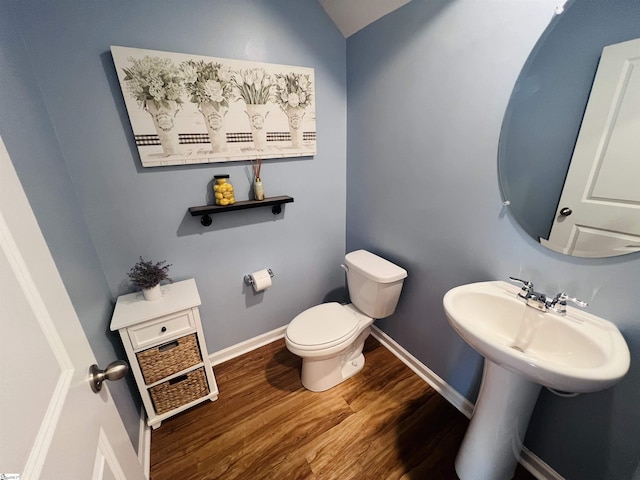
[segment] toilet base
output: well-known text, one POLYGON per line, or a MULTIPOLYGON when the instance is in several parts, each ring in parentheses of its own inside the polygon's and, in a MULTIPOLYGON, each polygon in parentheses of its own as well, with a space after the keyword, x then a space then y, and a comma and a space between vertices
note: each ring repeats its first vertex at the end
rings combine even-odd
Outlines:
POLYGON ((302 365, 301 380, 304 387, 309 390, 315 392, 320 392, 325 391, 339 384, 358 373, 364 367, 365 361, 363 353, 364 342, 370 333, 370 328, 366 328, 358 337, 352 345, 343 352, 328 358, 302 358, 302 365))

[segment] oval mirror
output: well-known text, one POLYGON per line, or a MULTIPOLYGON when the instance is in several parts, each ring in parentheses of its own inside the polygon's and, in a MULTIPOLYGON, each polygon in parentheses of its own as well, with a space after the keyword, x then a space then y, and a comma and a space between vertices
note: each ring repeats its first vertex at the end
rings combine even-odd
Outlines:
POLYGON ((581 257, 608 257, 640 251, 640 46, 640 42, 628 42, 640 37, 640 2, 633 0, 606 2, 599 0, 572 0, 565 5, 564 12, 555 16, 531 52, 515 84, 503 121, 498 152, 499 179, 503 197, 515 219, 528 234, 545 246, 559 252, 581 257), (584 210, 585 203, 593 207, 608 207, 584 210), (617 44, 630 44, 630 50, 617 44), (585 177, 576 188, 579 176, 585 177))

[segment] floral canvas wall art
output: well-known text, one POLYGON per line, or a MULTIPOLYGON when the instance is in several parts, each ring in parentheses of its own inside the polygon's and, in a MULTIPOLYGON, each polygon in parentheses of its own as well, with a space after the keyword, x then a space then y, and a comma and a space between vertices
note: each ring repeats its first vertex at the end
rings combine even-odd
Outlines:
POLYGON ((315 81, 313 68, 262 63, 125 47, 112 46, 111 51, 142 165, 146 167, 244 160, 309 156, 316 155, 315 81))

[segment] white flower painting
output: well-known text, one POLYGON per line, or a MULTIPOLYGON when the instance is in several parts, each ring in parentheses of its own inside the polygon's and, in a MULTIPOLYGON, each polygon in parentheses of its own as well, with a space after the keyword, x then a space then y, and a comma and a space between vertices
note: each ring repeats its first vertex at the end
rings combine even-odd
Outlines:
POLYGON ((146 167, 275 158, 311 156, 316 154, 315 80, 313 68, 288 66, 150 50, 112 46, 111 51, 142 165, 146 167))

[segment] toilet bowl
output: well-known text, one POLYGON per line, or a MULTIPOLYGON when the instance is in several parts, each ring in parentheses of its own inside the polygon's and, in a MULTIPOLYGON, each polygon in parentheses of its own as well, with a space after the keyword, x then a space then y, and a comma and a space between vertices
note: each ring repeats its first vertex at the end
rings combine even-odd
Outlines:
POLYGON ((347 272, 347 281, 352 303, 344 305, 334 302, 325 303, 309 308, 294 318, 286 329, 285 342, 288 350, 302 358, 301 380, 304 387, 311 391, 318 392, 327 390, 356 374, 364 367, 364 357, 363 352, 364 342, 370 333, 370 328, 376 318, 384 318, 394 313, 407 272, 396 265, 374 254, 364 250, 359 250, 346 255, 344 268, 347 272))
POLYGON ((369 336, 373 319, 359 312, 352 304, 344 305, 333 302, 319 305, 306 310, 292 320, 287 329, 285 336, 286 347, 293 353, 303 358, 301 377, 302 385, 309 390, 317 392, 327 390, 357 373, 364 367, 364 357, 362 353, 365 339, 369 336))

